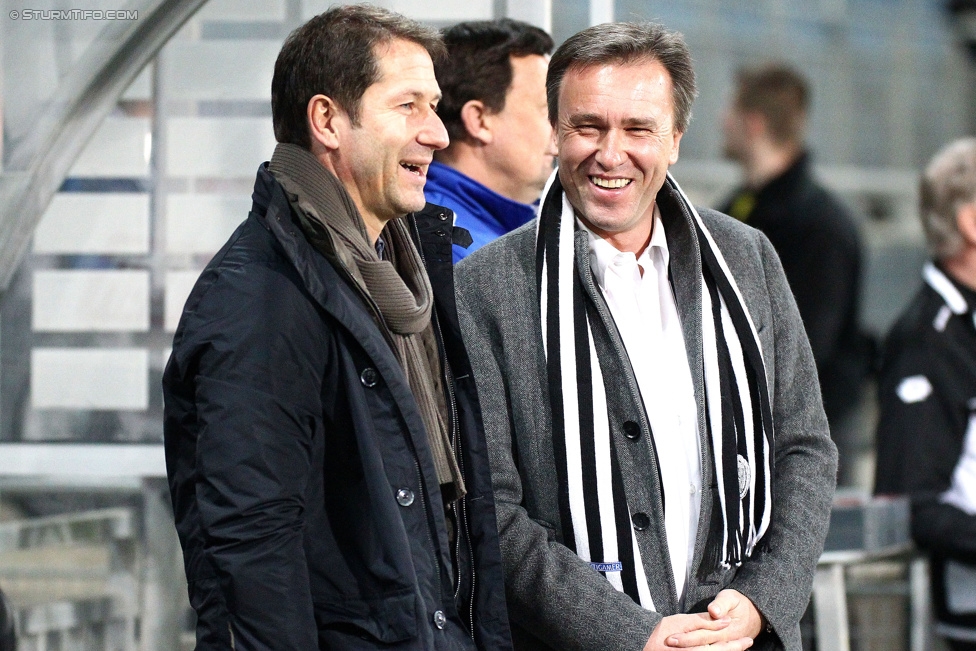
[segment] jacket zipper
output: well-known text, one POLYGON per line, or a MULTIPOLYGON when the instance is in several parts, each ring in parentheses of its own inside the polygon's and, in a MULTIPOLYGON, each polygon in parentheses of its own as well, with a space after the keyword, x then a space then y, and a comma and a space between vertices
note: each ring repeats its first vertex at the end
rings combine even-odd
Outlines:
MULTIPOLYGON (((388 327, 377 305, 370 295, 361 288, 339 257, 334 253, 335 247, 331 240, 331 234, 328 234, 330 244, 332 248, 333 255, 327 257, 328 262, 342 274, 364 301, 376 320, 384 326, 380 329, 383 336, 392 350, 396 347, 387 332, 388 327)), ((415 447, 411 444, 413 458, 418 480, 418 491, 426 522, 425 528, 430 550, 433 558, 435 567, 440 568, 441 564, 436 552, 437 547, 434 543, 428 514, 423 475, 415 447)), ((426 262, 423 255, 423 250, 419 245, 419 233, 415 222, 411 220, 418 242, 417 247, 426 270, 426 262)), ((440 601, 444 601, 440 578, 436 582, 440 601)), ((233 646, 233 631, 231 630, 231 637, 233 646)), ((431 315, 436 317, 436 311, 431 315)))
MULTIPOLYGON (((470 532, 468 526, 466 496, 457 501, 456 513, 458 522, 459 533, 463 532, 469 555, 471 584, 470 588, 469 611, 470 635, 474 638, 474 600, 476 580, 476 573, 470 532)), ((449 408, 451 413, 452 429, 452 443, 454 450, 458 451, 458 432, 459 428, 453 384, 453 376, 449 363, 445 357, 445 375, 449 398, 449 408)), ((455 565, 457 578, 455 592, 455 601, 459 598, 461 585, 459 562, 460 562, 461 535, 457 535, 455 543, 456 550, 455 557, 455 565)), ((461 475, 464 479, 464 464, 462 455, 455 452, 461 475)), ((439 326, 437 330, 439 339, 441 335, 439 326)))
MULTIPOLYGON (((364 300, 374 316, 384 327, 380 329, 392 351, 396 349, 387 332, 388 327, 377 305, 370 295, 361 288, 352 275, 342 262, 338 255, 334 255, 329 261, 342 272, 350 283, 364 300)), ((415 447, 412 454, 418 480, 418 492, 427 523, 425 527, 427 538, 434 562, 435 567, 440 567, 440 561, 436 553, 437 547, 434 543, 430 524, 426 515, 427 511, 427 500, 425 494, 425 484, 423 480, 423 475, 415 447)), ((437 584, 441 601, 443 601, 440 579, 437 584)), ((423 257, 422 247, 417 246, 426 269, 426 263, 423 257)), ((436 317, 436 312, 431 314, 436 317)))
MULTIPOLYGON (((454 561, 456 579, 455 584, 455 604, 460 595, 461 581, 460 554, 461 538, 463 533, 469 551, 471 583, 469 605, 469 634, 474 639, 474 595, 476 576, 470 532, 468 528, 466 508, 466 496, 456 502, 455 511, 458 531, 456 533, 454 561)), ((459 454, 458 439, 459 428, 452 372, 446 353, 446 347, 435 309, 432 314, 435 334, 439 345, 439 350, 444 351, 443 360, 443 373, 448 399, 447 403, 450 419, 451 437, 453 452, 463 480, 464 472, 463 455, 459 454)), ((417 248, 426 270, 427 264, 415 216, 411 222, 417 242, 417 248)))

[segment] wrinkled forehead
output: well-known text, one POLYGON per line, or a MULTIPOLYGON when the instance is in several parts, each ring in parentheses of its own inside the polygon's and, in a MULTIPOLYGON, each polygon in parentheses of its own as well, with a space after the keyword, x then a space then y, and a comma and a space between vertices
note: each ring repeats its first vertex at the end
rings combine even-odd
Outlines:
POLYGON ((633 60, 601 62, 570 66, 561 81, 556 112, 560 115, 575 111, 580 107, 568 105, 575 100, 583 100, 585 104, 595 102, 612 109, 615 104, 655 104, 655 111, 664 110, 673 117, 674 109, 673 86, 670 74, 656 58, 642 58, 633 60))
POLYGON ((566 70, 560 82, 559 92, 557 98, 563 94, 569 85, 584 83, 589 83, 598 74, 615 77, 619 75, 625 76, 637 84, 663 72, 670 88, 672 82, 670 74, 660 61, 655 57, 648 55, 641 55, 625 58, 615 58, 598 61, 578 61, 571 64, 566 70))

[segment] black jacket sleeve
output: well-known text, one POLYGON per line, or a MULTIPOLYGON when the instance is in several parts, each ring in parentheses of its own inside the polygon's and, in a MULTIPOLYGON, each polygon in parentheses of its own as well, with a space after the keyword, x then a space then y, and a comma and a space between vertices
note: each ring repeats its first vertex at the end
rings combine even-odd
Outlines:
POLYGON ((195 366, 195 389, 197 406, 196 493, 205 552, 214 565, 229 615, 235 649, 314 649, 318 645, 303 538, 306 485, 309 474, 311 441, 315 428, 315 371, 297 343, 308 338, 301 328, 312 321, 306 301, 282 299, 299 289, 269 270, 260 268, 246 275, 225 270, 192 316, 193 357, 184 362, 195 366))
POLYGON ((941 500, 942 495, 951 487, 953 473, 962 453, 966 419, 952 399, 952 387, 947 386, 946 366, 936 353, 923 345, 906 344, 891 351, 882 372, 879 388, 880 417, 878 433, 877 493, 907 493, 911 501, 912 536, 921 548, 967 562, 976 562, 976 518, 941 500))

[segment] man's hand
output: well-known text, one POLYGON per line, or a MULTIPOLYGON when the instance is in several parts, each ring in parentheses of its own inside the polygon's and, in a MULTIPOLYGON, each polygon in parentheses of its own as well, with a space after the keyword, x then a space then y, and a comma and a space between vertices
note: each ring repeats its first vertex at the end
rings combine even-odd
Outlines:
POLYGON ((732 639, 732 634, 727 631, 734 622, 729 616, 713 618, 710 613, 697 613, 695 614, 679 614, 665 617, 653 631, 643 651, 665 651, 678 647, 692 651, 705 650, 705 645, 709 645, 706 651, 743 651, 751 647, 753 642, 751 638, 738 636, 742 639, 732 639), (688 640, 688 644, 681 643, 682 639, 688 640))
POLYGON ((730 633, 749 637, 754 639, 762 632, 764 625, 762 616, 753 604, 750 599, 736 590, 728 589, 719 592, 707 609, 713 619, 731 618, 732 622, 729 628, 730 633))
POLYGON ((712 650, 723 649, 747 649, 764 628, 761 615, 749 599, 737 591, 728 588, 720 592, 709 605, 706 613, 702 614, 714 622, 728 621, 729 623, 719 629, 693 628, 675 632, 664 638, 667 648, 695 649, 710 644, 712 650), (727 643, 741 644, 744 640, 749 642, 746 646, 716 646, 716 644, 727 643))

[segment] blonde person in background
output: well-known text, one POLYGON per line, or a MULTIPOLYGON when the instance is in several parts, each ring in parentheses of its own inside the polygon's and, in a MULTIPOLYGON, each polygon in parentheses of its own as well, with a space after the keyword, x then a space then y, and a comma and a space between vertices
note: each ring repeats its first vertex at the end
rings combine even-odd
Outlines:
POLYGON ((932 259, 922 270, 924 283, 891 330, 885 342, 879 385, 879 422, 877 432, 876 493, 909 495, 911 502, 911 531, 916 544, 929 554, 936 631, 945 637, 953 651, 976 651, 976 138, 966 138, 949 144, 933 157, 921 178, 921 218, 932 259))

